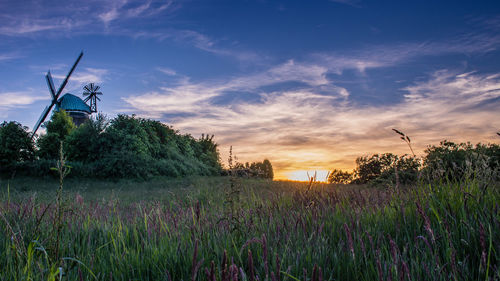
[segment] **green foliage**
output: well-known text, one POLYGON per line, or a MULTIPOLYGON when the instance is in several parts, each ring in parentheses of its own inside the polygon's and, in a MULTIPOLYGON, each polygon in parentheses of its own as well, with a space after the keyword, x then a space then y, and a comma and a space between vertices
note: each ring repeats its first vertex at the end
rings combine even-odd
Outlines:
POLYGON ((70 135, 74 131, 76 127, 68 113, 63 110, 58 111, 54 112, 50 120, 44 124, 47 132, 39 138, 37 142, 38 150, 37 154, 40 158, 51 159, 57 159, 59 153, 60 143, 65 141, 66 137, 70 135))
POLYGON ((179 176, 190 175, 215 175, 220 173, 220 162, 216 144, 210 139, 203 137, 198 141, 189 135, 182 135, 160 122, 152 120, 137 118, 133 116, 120 115, 110 122, 110 126, 100 135, 100 149, 99 158, 95 163, 95 171, 102 176, 121 177, 134 177, 145 178, 155 175, 179 176))
MULTIPOLYGON (((33 160, 29 153, 33 154, 33 144, 31 149, 24 148, 19 150, 22 154, 3 157, 4 161, 9 161, 19 168, 21 174, 41 176, 51 174, 49 168, 53 166, 59 154, 59 146, 62 141, 69 164, 73 167, 71 177, 133 178, 145 179, 153 176, 162 176, 177 177, 189 175, 220 175, 222 169, 217 145, 211 136, 202 135, 198 140, 189 135, 182 135, 170 127, 158 121, 140 118, 134 116, 120 115, 110 121, 102 113, 88 120, 78 127, 74 126, 69 115, 64 110, 53 114, 51 120, 46 123, 47 133, 41 136, 37 142, 38 149, 36 153, 37 159, 28 162, 24 160, 33 160)), ((9 131, 16 126, 28 137, 26 130, 19 125, 3 123, 9 131)), ((0 148, 0 153, 11 153, 12 147, 3 144, 0 148)), ((5 137, 13 133, 0 134, 0 141, 5 137)))
POLYGON ((133 116, 119 115, 109 122, 101 115, 95 119, 89 120, 72 132, 66 139, 65 149, 69 160, 83 165, 75 165, 75 174, 103 177, 122 178, 140 178, 144 179, 158 175, 175 177, 190 175, 219 175, 221 167, 217 146, 212 137, 203 136, 198 141, 190 135, 182 135, 168 126, 158 121, 139 118, 133 116), (77 171, 82 168, 86 171, 77 171))
POLYGON ((218 170, 222 169, 220 162, 220 159, 218 149, 218 144, 213 141, 214 135, 211 136, 202 134, 198 141, 193 142, 194 146, 195 153, 203 163, 210 167, 214 167, 218 170))
POLYGON ((415 183, 418 177, 419 169, 421 166, 419 158, 408 155, 399 156, 391 153, 387 153, 383 154, 375 154, 370 157, 365 156, 359 157, 356 160, 357 167, 354 172, 356 176, 352 182, 358 184, 364 184, 368 183, 375 184, 383 184, 383 185, 399 183, 407 185, 413 183, 415 183))
POLYGON ((103 114, 98 114, 96 118, 90 119, 71 132, 66 138, 65 145, 65 150, 69 160, 78 162, 89 163, 95 161, 100 158, 101 147, 103 144, 101 136, 108 126, 108 122, 103 114))
POLYGON ((390 153, 380 154, 375 154, 369 157, 365 156, 357 158, 356 163, 355 175, 352 183, 361 184, 367 183, 380 185, 388 185, 401 184, 406 185, 414 183, 421 177, 429 182, 446 180, 451 181, 461 181, 470 178, 482 178, 484 182, 500 180, 500 146, 496 144, 481 144, 473 145, 469 143, 456 143, 444 140, 437 146, 429 146, 425 151, 426 155, 422 159, 408 155, 398 156, 390 153))
POLYGON ((347 184, 351 182, 353 178, 353 173, 349 173, 348 171, 344 171, 337 169, 333 169, 330 173, 328 177, 328 183, 339 184, 347 184))
POLYGON ((261 162, 244 163, 246 164, 236 162, 233 168, 234 172, 237 176, 241 176, 255 178, 274 179, 274 173, 273 168, 271 163, 267 158, 261 162))
POLYGON ((19 123, 13 121, 9 122, 3 122, 0 126, 0 170, 7 169, 13 168, 18 162, 32 161, 34 154, 34 144, 27 130, 29 128, 23 126, 19 123))
MULTIPOLYGON (((366 156, 357 157, 356 162, 357 167, 355 170, 355 178, 356 176, 355 182, 360 184, 364 184, 369 182, 377 178, 381 175, 382 171, 382 164, 380 160, 380 155, 376 154, 370 157, 366 156)), ((385 167, 386 169, 389 167, 385 167)))
POLYGON ((424 159, 424 173, 430 180, 449 179, 447 180, 459 181, 469 177, 473 177, 478 173, 490 172, 493 179, 499 180, 500 146, 496 144, 478 144, 475 146, 469 143, 463 143, 457 144, 446 140, 441 142, 439 146, 431 146, 426 149, 426 155, 424 159))
POLYGON ((65 110, 60 110, 55 112, 54 112, 49 122, 46 123, 45 126, 47 133, 51 133, 56 134, 63 138, 71 133, 76 127, 73 122, 71 117, 69 115, 65 110))

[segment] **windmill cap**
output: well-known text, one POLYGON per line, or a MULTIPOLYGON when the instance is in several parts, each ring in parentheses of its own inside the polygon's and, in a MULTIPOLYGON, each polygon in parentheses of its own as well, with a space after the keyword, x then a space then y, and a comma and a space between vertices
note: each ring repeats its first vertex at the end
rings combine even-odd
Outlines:
POLYGON ((59 99, 56 107, 56 111, 62 109, 66 111, 76 111, 85 112, 89 114, 91 113, 91 111, 90 106, 85 103, 82 99, 72 94, 68 93, 66 93, 59 99))

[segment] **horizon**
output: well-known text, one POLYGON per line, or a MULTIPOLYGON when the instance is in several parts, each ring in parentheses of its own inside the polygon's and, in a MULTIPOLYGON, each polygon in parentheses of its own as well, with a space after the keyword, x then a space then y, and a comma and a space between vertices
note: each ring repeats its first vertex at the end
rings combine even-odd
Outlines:
POLYGON ((8 0, 0 3, 0 120, 17 121, 31 129, 51 98, 43 75, 50 69, 57 89, 82 49, 85 53, 62 94, 68 92, 81 97, 84 84, 96 82, 104 93, 97 108, 109 117, 126 114, 158 120, 190 135, 214 134, 224 164, 233 145, 233 155, 243 162, 270 160, 274 168, 276 179, 307 180, 304 176, 318 170, 318 180, 331 169, 353 170, 356 157, 381 153, 410 154, 409 148, 391 129, 396 128, 410 136, 416 154, 421 156, 428 145, 438 145, 440 141, 498 143, 500 92, 500 15, 500 3, 493 1, 474 2, 462 1, 420 1, 416 3, 387 2, 382 4, 359 0, 324 0, 306 4, 299 1, 139 1, 133 0, 80 2, 55 0, 43 5, 36 1, 20 3, 8 0))

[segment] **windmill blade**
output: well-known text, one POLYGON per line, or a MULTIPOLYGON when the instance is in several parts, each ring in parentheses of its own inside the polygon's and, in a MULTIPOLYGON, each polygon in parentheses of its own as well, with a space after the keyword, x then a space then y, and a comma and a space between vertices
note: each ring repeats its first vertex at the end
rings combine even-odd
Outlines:
POLYGON ((103 95, 103 93, 101 92, 97 92, 94 94, 99 95, 103 95))
POLYGON ((83 55, 83 50, 78 57, 76 61, 67 75, 65 79, 58 90, 56 95, 56 99, 58 98, 61 93, 68 82, 69 79, 72 73, 76 67, 83 55))
POLYGON ((47 84, 49 88, 53 100, 56 99, 56 94, 54 85, 50 71, 48 71, 46 75, 46 78, 47 84))
POLYGON ((83 100, 84 103, 85 101, 85 103, 93 96, 89 95, 88 97, 83 100))
POLYGON ((39 119, 35 125, 33 129, 32 136, 31 135, 32 139, 36 133, 36 132, 40 126, 45 120, 47 116, 54 104, 55 103, 51 103, 51 105, 47 106, 46 106, 39 119))
POLYGON ((96 96, 95 98, 100 101, 102 100, 100 98, 96 96))
MULTIPOLYGON (((100 86, 96 85, 94 89, 93 90, 94 92, 100 89, 100 86)), ((93 84, 93 83, 92 82, 92 84, 93 84)))

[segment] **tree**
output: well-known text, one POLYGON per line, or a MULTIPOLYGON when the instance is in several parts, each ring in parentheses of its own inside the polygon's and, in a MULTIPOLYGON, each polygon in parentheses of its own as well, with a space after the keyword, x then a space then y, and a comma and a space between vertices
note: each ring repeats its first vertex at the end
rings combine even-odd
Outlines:
POLYGON ((426 154, 424 158, 424 166, 423 173, 430 179, 441 179, 445 178, 449 180, 461 180, 467 177, 473 177, 478 176, 478 173, 484 173, 488 170, 493 173, 489 178, 499 178, 500 150, 500 146, 496 144, 489 144, 485 145, 480 143, 475 146, 470 143, 455 143, 447 140, 440 142, 440 146, 430 146, 425 150, 426 154))
POLYGON ((234 174, 241 177, 256 178, 273 179, 274 175, 273 168, 271 163, 267 158, 261 162, 253 162, 251 163, 247 162, 244 164, 237 161, 234 165, 230 165, 232 170, 234 174))
POLYGON ((271 162, 267 159, 265 159, 262 163, 263 177, 271 180, 274 178, 274 174, 273 169, 271 162))
POLYGON ((409 184, 414 183, 417 179, 421 161, 417 157, 408 155, 398 156, 391 153, 385 153, 383 154, 375 154, 370 157, 364 156, 356 159, 357 168, 355 170, 355 179, 351 182, 359 184, 371 183, 376 184, 390 184, 396 182, 396 170, 399 183, 404 184, 409 184))
POLYGON ((95 161, 99 158, 101 153, 102 139, 101 137, 109 123, 106 117, 102 114, 98 114, 96 117, 88 120, 74 130, 66 137, 65 150, 69 160, 72 161, 78 161, 86 163, 95 161))
POLYGON ((39 149, 38 154, 41 158, 50 159, 57 159, 59 153, 60 145, 66 138, 76 127, 68 113, 63 110, 58 111, 54 112, 49 122, 44 125, 47 131, 46 135, 43 135, 38 139, 37 144, 39 149))
POLYGON ((202 136, 196 141, 194 145, 196 154, 201 161, 207 165, 212 167, 216 167, 219 172, 222 168, 220 164, 220 155, 218 149, 218 145, 213 139, 215 135, 210 135, 212 136, 202 134, 202 136))
POLYGON ((0 167, 9 167, 16 164, 18 162, 28 161, 33 159, 34 153, 34 145, 27 127, 22 126, 20 123, 13 121, 9 122, 3 122, 0 126, 0 167))
POLYGON ((328 181, 329 183, 338 184, 347 184, 351 182, 353 177, 353 174, 346 171, 338 170, 339 169, 335 169, 329 173, 328 181))
POLYGON ((369 182, 377 178, 381 175, 382 171, 382 164, 380 160, 380 156, 377 154, 375 154, 370 157, 366 156, 357 157, 356 162, 357 167, 355 170, 355 178, 356 178, 354 182, 360 184, 364 184, 369 182))

